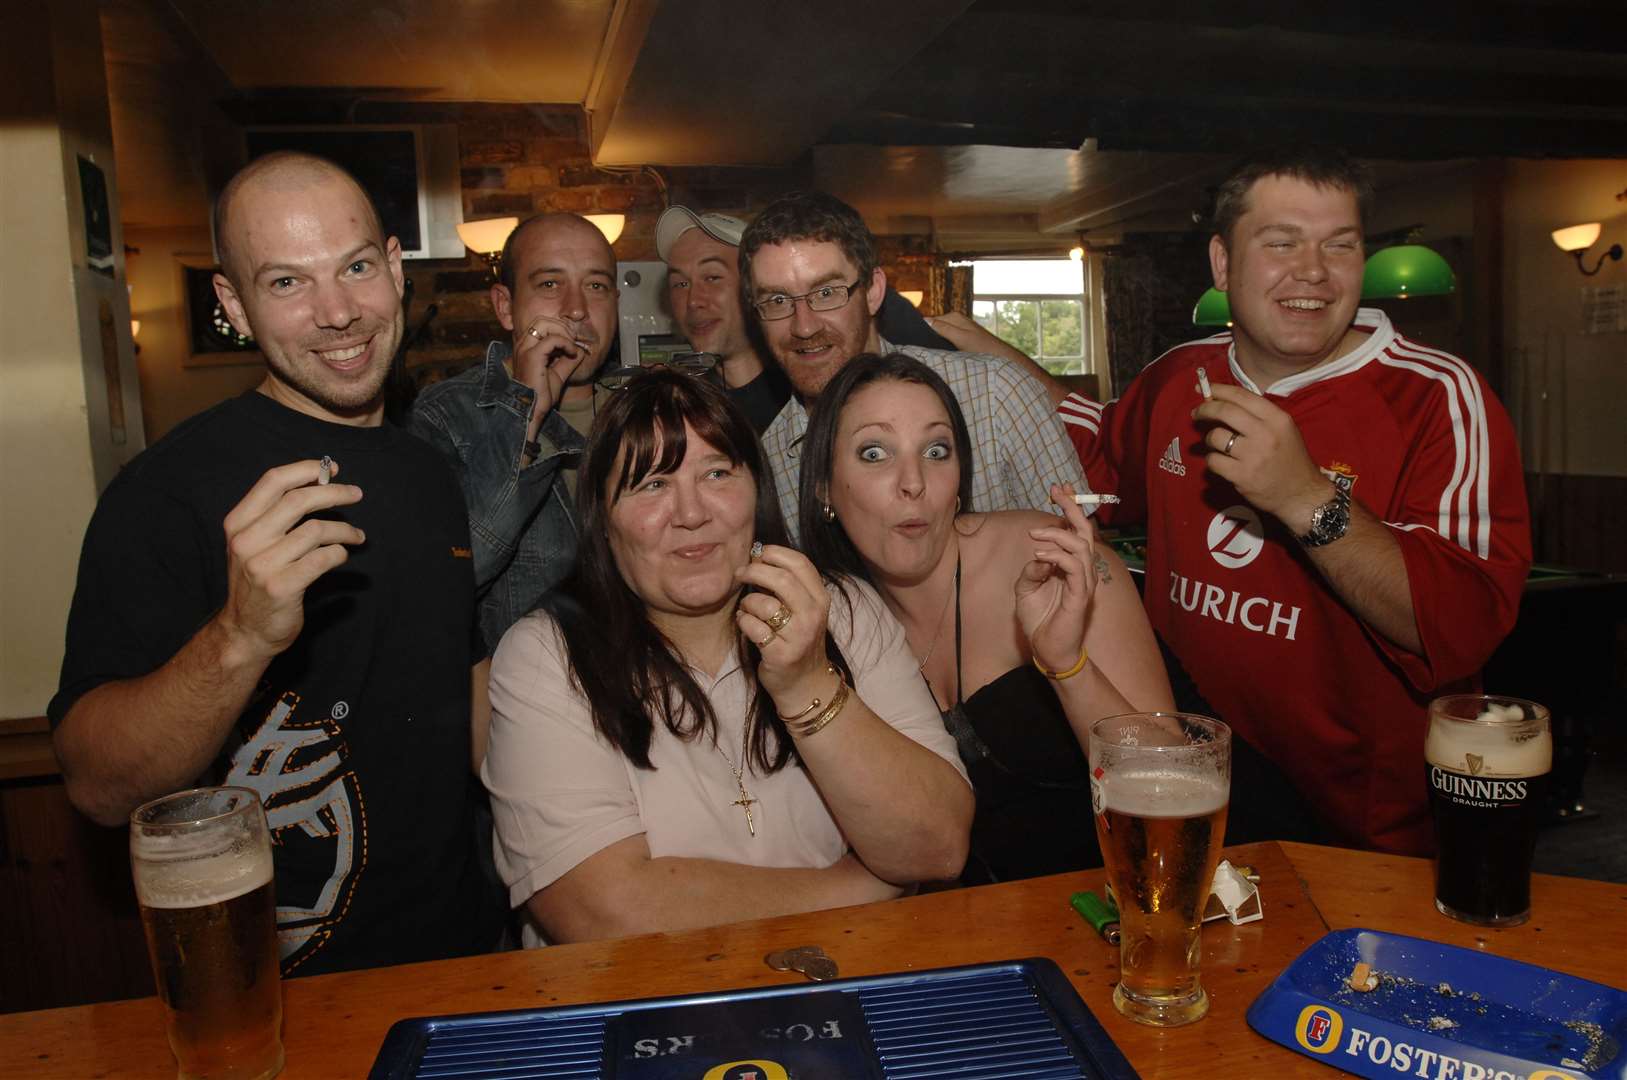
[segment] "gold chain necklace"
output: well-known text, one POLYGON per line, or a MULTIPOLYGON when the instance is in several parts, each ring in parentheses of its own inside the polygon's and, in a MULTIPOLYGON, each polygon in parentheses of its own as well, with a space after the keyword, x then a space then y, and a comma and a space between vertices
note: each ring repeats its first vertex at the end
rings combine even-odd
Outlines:
POLYGON ((714 733, 714 746, 724 758, 736 780, 740 798, 732 801, 731 805, 741 806, 744 811, 750 835, 755 837, 755 829, 751 806, 758 802, 748 792, 743 783, 744 768, 747 762, 747 742, 749 735, 751 717, 748 711, 742 730, 741 764, 738 768, 732 759, 722 747, 714 733))
POLYGON ((937 621, 937 629, 925 655, 918 664, 918 672, 923 672, 926 665, 930 660, 938 643, 942 636, 944 621, 950 602, 957 593, 960 571, 960 564, 957 544, 957 553, 955 574, 950 588, 946 593, 946 598, 937 621))

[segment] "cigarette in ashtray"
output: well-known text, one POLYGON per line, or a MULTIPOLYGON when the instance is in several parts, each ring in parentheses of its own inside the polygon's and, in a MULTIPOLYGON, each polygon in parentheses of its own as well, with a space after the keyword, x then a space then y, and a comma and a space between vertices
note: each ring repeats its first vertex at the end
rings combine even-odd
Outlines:
POLYGON ((1212 398, 1212 392, 1210 383, 1205 368, 1201 366, 1196 368, 1196 373, 1198 380, 1198 385, 1201 395, 1207 400, 1212 398))
POLYGON ((1365 962, 1356 963, 1346 981, 1350 989, 1364 993, 1373 991, 1378 986, 1378 976, 1373 973, 1369 964, 1365 962))
POLYGON ((325 455, 320 459, 319 466, 318 482, 319 486, 324 486, 330 483, 334 463, 332 457, 325 455))
POLYGON ((1073 495, 1074 502, 1081 506, 1095 506, 1111 504, 1119 504, 1122 500, 1116 494, 1102 493, 1083 493, 1073 495))

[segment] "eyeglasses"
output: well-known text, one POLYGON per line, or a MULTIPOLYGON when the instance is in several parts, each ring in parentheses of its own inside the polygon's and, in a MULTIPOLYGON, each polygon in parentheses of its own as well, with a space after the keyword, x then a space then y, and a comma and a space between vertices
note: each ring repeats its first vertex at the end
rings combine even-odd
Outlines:
POLYGON ((665 358, 652 360, 644 365, 611 368, 602 372, 596 382, 610 391, 622 389, 639 373, 659 367, 667 367, 684 374, 699 377, 713 372, 721 361, 719 354, 705 352, 687 352, 673 354, 665 358))
POLYGON ((764 321, 777 321, 791 318, 794 313, 796 302, 800 300, 805 302, 810 311, 819 312, 835 310, 844 307, 849 301, 853 293, 863 282, 863 277, 849 285, 827 285, 797 296, 773 295, 763 300, 754 302, 753 306, 764 321))

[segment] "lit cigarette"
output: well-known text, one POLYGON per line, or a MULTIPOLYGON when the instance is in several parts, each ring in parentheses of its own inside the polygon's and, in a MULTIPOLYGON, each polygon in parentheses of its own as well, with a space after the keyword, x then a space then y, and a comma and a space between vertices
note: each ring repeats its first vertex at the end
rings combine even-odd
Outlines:
POLYGON ((1076 504, 1082 506, 1096 506, 1108 504, 1118 504, 1122 501, 1116 494, 1100 493, 1085 493, 1074 495, 1073 499, 1076 504))
POLYGON ((334 463, 330 456, 324 455, 320 461, 319 466, 318 485, 324 486, 329 484, 334 463))
POLYGON ((1205 368, 1200 366, 1196 370, 1198 381, 1199 389, 1203 397, 1207 400, 1212 398, 1212 392, 1205 368))

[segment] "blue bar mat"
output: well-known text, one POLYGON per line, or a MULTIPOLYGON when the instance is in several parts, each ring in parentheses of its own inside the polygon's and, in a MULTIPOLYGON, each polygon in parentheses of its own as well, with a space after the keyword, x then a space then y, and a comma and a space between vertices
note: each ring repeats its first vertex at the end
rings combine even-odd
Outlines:
POLYGON ((1052 960, 1034 959, 827 982, 636 1001, 402 1020, 390 1029, 369 1075, 371 1080, 530 1080, 621 1080, 679 1076, 702 1080, 852 1080, 865 1075, 891 1080, 1140 1080, 1052 960), (737 1053, 739 1032, 788 1038, 793 1042, 760 1043, 748 1058, 737 1053), (852 1023, 816 1022, 836 1007, 852 1023), (688 1042, 665 1033, 702 1031, 688 1042), (824 1042, 819 1036, 835 1031, 846 1038, 824 1042))

